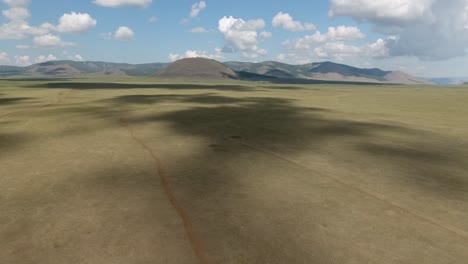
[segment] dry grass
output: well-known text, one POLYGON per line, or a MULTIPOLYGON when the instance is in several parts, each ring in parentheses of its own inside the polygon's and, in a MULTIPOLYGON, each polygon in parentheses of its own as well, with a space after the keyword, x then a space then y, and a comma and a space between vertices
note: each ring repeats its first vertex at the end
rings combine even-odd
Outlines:
POLYGON ((0 96, 0 263, 343 263, 465 263, 468 257, 468 162, 467 89, 455 88, 388 86, 273 85, 258 83, 163 83, 145 79, 127 79, 119 81, 82 79, 58 81, 2 81, 0 96))

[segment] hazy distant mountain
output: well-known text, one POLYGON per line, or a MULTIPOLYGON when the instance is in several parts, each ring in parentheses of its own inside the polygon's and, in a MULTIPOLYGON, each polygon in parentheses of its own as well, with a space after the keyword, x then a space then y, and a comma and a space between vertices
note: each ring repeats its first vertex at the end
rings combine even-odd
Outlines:
POLYGON ((424 79, 414 77, 402 72, 384 71, 376 68, 368 69, 363 69, 341 64, 330 62, 313 63, 301 65, 293 65, 271 61, 258 63, 238 62, 229 62, 221 63, 211 59, 198 58, 194 59, 184 59, 170 64, 166 63, 134 64, 86 61, 87 62, 69 61, 53 61, 36 64, 27 67, 5 66, 0 66, 0 76, 61 77, 104 76, 108 75, 125 76, 156 76, 168 78, 202 78, 215 79, 224 78, 248 80, 303 83, 328 82, 379 83, 418 84, 426 84, 431 82, 424 79))
POLYGON ((27 76, 65 77, 89 75, 91 76, 96 75, 116 75, 139 76, 149 76, 160 70, 168 65, 167 63, 135 64, 101 62, 85 61, 87 62, 75 61, 50 61, 48 62, 40 63, 25 67, 4 66, 0 66, 0 76, 12 76, 16 75, 27 76))
POLYGON ((160 71, 155 74, 159 77, 172 78, 184 78, 207 79, 224 79, 222 78, 236 79, 238 78, 237 73, 223 64, 215 60, 203 58, 186 58, 172 63, 160 71))
POLYGON ((329 62, 314 63, 301 65, 292 65, 271 61, 258 63, 232 62, 226 62, 225 65, 237 71, 244 71, 281 78, 295 78, 319 80, 329 81, 352 82, 394 83, 409 84, 427 84, 431 82, 424 79, 411 76, 402 72, 383 71, 377 68, 365 69, 358 68, 346 65, 329 62))
POLYGON ((430 81, 436 84, 443 85, 455 85, 466 84, 467 81, 468 83, 468 77, 463 78, 463 77, 456 78, 452 77, 453 78, 434 78, 430 79, 430 81))

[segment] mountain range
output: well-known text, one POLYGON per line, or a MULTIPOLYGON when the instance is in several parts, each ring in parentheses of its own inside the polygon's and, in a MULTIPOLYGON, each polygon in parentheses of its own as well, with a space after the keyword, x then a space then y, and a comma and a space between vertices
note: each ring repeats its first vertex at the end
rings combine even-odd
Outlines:
POLYGON ((201 58, 181 59, 173 63, 161 63, 133 64, 89 61, 52 61, 35 64, 26 67, 8 66, 0 66, 0 77, 12 76, 33 77, 82 77, 105 76, 156 76, 168 78, 185 78, 190 77, 209 78, 225 78, 247 80, 256 80, 284 82, 312 82, 316 81, 329 82, 374 83, 417 84, 430 84, 429 80, 412 76, 403 72, 395 71, 386 71, 376 68, 364 69, 331 62, 322 62, 299 65, 293 65, 272 61, 256 63, 242 62, 229 62, 221 63, 214 60, 201 58))
POLYGON ((439 85, 458 85, 462 84, 466 85, 468 82, 468 77, 453 77, 449 78, 436 78, 428 79, 432 82, 439 85))

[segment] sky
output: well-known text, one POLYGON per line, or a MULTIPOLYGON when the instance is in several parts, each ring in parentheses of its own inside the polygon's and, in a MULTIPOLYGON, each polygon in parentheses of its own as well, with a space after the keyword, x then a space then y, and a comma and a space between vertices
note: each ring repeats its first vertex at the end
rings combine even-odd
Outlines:
POLYGON ((168 62, 188 57, 207 57, 222 61, 241 61, 258 62, 271 60, 294 64, 328 61, 366 68, 378 67, 387 70, 399 70, 423 77, 468 77, 468 0, 268 0, 245 1, 207 0, 202 1, 176 0, 0 0, 0 64, 23 66, 50 60, 80 60, 137 63, 168 62))

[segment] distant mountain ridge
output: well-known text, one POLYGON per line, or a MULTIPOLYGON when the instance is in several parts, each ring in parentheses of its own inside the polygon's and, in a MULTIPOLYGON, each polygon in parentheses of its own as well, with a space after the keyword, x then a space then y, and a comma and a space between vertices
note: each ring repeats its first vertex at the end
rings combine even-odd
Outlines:
POLYGON ((333 82, 374 83, 417 84, 429 84, 431 81, 411 76, 403 72, 391 71, 386 71, 376 68, 364 69, 331 62, 323 62, 295 65, 272 61, 267 61, 258 63, 242 62, 227 62, 221 63, 214 60, 202 58, 185 59, 172 63, 158 63, 136 64, 118 63, 91 61, 72 61, 68 60, 44 62, 25 67, 7 66, 0 66, 0 77, 12 76, 51 77, 112 76, 135 76, 182 77, 197 76, 201 78, 213 78, 228 77, 232 79, 269 81, 274 80, 280 80, 286 82, 328 81, 333 82))
POLYGON ((354 67, 347 65, 330 62, 323 62, 298 65, 293 65, 271 61, 257 63, 235 62, 226 62, 225 65, 237 71, 244 71, 281 78, 289 78, 346 82, 367 82, 386 83, 409 84, 428 84, 432 82, 421 78, 411 76, 405 73, 396 71, 386 71, 376 68, 365 69, 354 67))
POLYGON ((456 85, 465 84, 465 86, 468 82, 468 77, 461 77, 455 78, 457 77, 453 77, 449 78, 434 78, 430 79, 430 81, 436 84, 441 85, 456 85))
POLYGON ((56 77, 70 77, 86 75, 112 75, 135 76, 149 76, 160 70, 168 65, 168 63, 129 64, 125 63, 116 63, 93 61, 77 61, 64 60, 60 61, 50 61, 31 65, 26 67, 6 66, 0 66, 0 76, 33 76, 56 77))

